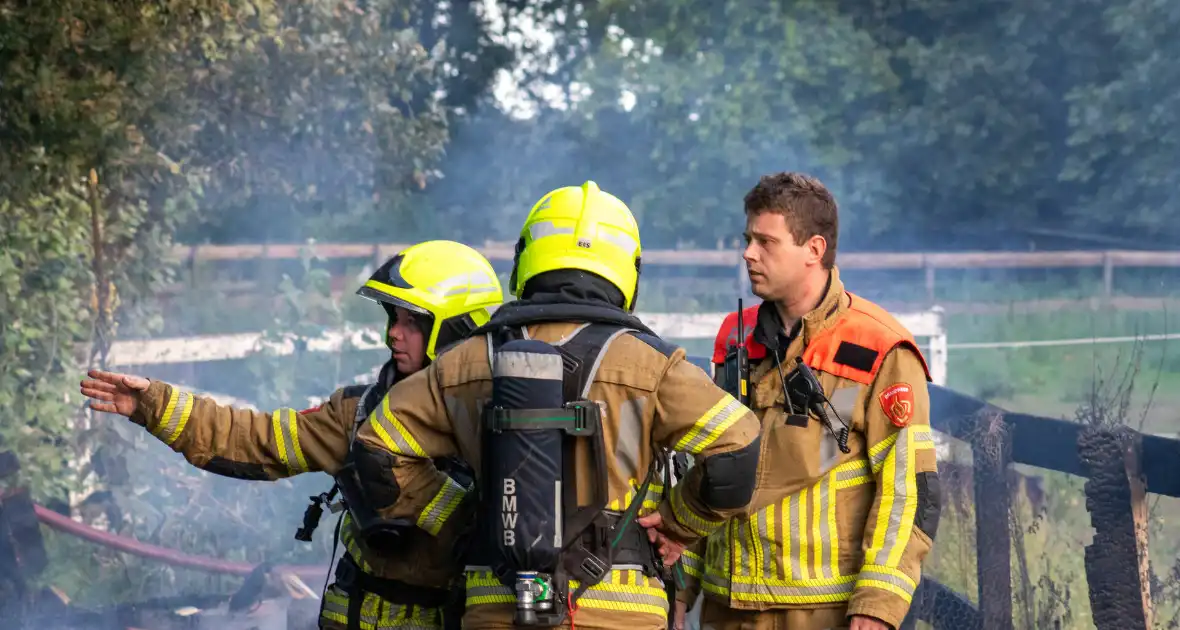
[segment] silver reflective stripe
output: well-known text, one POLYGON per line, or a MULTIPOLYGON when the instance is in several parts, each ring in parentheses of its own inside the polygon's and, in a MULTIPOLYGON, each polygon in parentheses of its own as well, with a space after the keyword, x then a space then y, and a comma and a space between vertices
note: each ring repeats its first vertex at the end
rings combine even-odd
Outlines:
POLYGON ((796 493, 789 498, 789 512, 787 516, 789 520, 791 549, 790 572, 787 579, 802 579, 804 575, 801 566, 801 554, 807 542, 801 536, 800 520, 802 520, 800 494, 796 493))
POLYGON ((493 336, 490 332, 486 336, 486 343, 488 358, 488 363, 494 374, 495 363, 494 356, 493 336))
POLYGON ((823 577, 829 579, 834 577, 831 569, 832 555, 832 540, 829 528, 829 520, 832 515, 830 511, 831 507, 829 503, 830 484, 832 475, 827 475, 821 481, 818 488, 820 505, 820 537, 819 544, 821 551, 820 558, 814 559, 820 566, 823 577))
POLYGON ((759 511, 756 516, 757 520, 758 544, 760 544, 762 557, 762 575, 766 578, 773 578, 775 574, 775 569, 776 563, 774 559, 768 532, 768 524, 774 508, 774 503, 767 508, 759 511))
POLYGON ((871 473, 869 462, 865 460, 860 460, 861 465, 851 469, 847 469, 839 470, 836 474, 837 481, 846 481, 866 476, 871 473))
POLYGON ((859 577, 860 580, 870 580, 882 582, 895 586, 912 596, 915 590, 913 583, 898 576, 869 569, 861 570, 859 577))
POLYGON ((915 432, 912 438, 916 446, 918 444, 933 446, 935 441, 931 433, 927 431, 915 432))
POLYGON ((170 444, 179 436, 174 435, 181 423, 181 419, 186 416, 191 412, 191 405, 193 401, 193 397, 190 393, 182 391, 178 393, 178 397, 172 411, 167 420, 167 426, 162 430, 158 428, 156 434, 170 444))
POLYGON ((361 424, 367 419, 368 414, 365 413, 364 402, 372 389, 377 385, 375 383, 369 385, 360 396, 358 400, 354 415, 354 425, 352 429, 349 445, 351 446, 354 441, 361 424))
POLYGON ((530 241, 535 241, 541 238, 554 235, 567 234, 574 234, 574 227, 564 227, 558 226, 550 221, 533 223, 529 228, 530 236, 530 241))
POLYGON ((888 525, 883 546, 876 554, 874 564, 886 565, 896 543, 906 507, 906 501, 909 496, 908 487, 911 463, 908 457, 908 443, 912 435, 911 430, 907 427, 898 432, 896 441, 892 448, 895 455, 895 461, 893 478, 881 483, 892 485, 894 494, 888 517, 888 525))
POLYGON ((307 472, 297 435, 297 417, 294 409, 286 408, 275 410, 272 415, 272 426, 278 443, 280 459, 292 475, 307 472))
POLYGON ((643 437, 642 415, 646 404, 647 396, 626 400, 620 405, 615 452, 615 459, 624 478, 629 479, 638 478, 641 446, 643 437))
POLYGON ((587 323, 582 323, 575 328, 575 329, 558 341, 550 345, 557 347, 565 345, 570 340, 591 324, 587 323))
POLYGON ((686 443, 682 446, 677 444, 681 452, 696 453, 700 450, 701 444, 714 441, 717 428, 728 421, 733 415, 743 413, 744 409, 736 399, 733 399, 719 411, 686 443))
POLYGON ((554 480, 554 514, 555 514, 553 543, 554 547, 560 549, 563 545, 563 532, 562 487, 562 483, 560 479, 554 480))
POLYGON ((402 430, 400 423, 392 413, 389 407, 389 399, 387 395, 382 400, 379 406, 370 416, 370 421, 375 425, 374 429, 380 429, 378 433, 384 432, 394 444, 386 444, 392 448, 396 444, 397 454, 412 457, 416 456, 425 457, 425 453, 416 441, 411 442, 412 436, 402 430))
MULTIPOLYGON (((668 600, 665 594, 650 594, 633 591, 646 587, 642 582, 636 585, 629 585, 625 582, 628 574, 617 574, 618 566, 612 566, 612 571, 605 576, 601 582, 585 591, 577 602, 596 601, 604 601, 653 606, 668 610, 668 600), (628 586, 628 590, 613 590, 608 587, 612 585, 628 586)), ((654 589, 658 587, 647 587, 654 589)), ((659 583, 658 578, 655 582, 659 583)))
POLYGON ((518 378, 544 380, 563 380, 563 364, 561 354, 542 354, 530 352, 499 351, 493 374, 497 378, 518 378))
POLYGON ((832 596, 851 594, 855 586, 854 577, 846 581, 834 584, 811 586, 787 586, 760 584, 749 584, 738 582, 733 584, 731 588, 735 593, 756 594, 768 594, 778 598, 832 596))
POLYGON ((600 226, 597 232, 597 238, 604 240, 613 244, 623 250, 629 255, 633 255, 637 247, 636 241, 632 238, 626 235, 600 226))
POLYGON ((484 293, 496 290, 496 286, 487 286, 493 284, 493 279, 486 273, 482 271, 473 271, 456 274, 440 281, 432 286, 428 290, 433 293, 445 297, 466 293, 484 293))
POLYGON ((878 444, 883 447, 878 451, 871 455, 871 466, 873 471, 878 471, 890 452, 896 444, 896 440, 900 439, 900 432, 890 437, 878 444))

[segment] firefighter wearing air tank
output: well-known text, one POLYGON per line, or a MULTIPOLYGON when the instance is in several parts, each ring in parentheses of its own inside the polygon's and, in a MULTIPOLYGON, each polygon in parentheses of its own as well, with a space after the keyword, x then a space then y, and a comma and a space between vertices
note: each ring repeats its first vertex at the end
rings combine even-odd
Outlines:
POLYGON ((882 308, 845 290, 835 265, 837 214, 835 200, 819 181, 803 175, 786 173, 762 178, 745 198, 747 248, 744 253, 753 292, 764 301, 724 319, 715 346, 716 379, 736 391, 741 390, 735 363, 739 341, 744 341, 749 355, 749 404, 763 422, 764 462, 751 514, 733 519, 702 544, 682 555, 683 569, 700 581, 678 594, 678 614, 703 590, 701 628, 717 630, 815 630, 850 627, 856 630, 896 629, 905 617, 937 529, 940 505, 934 446, 929 428, 928 368, 910 333, 882 308), (739 315, 747 337, 738 340, 739 315))
POLYGON ((519 300, 500 307, 490 322, 425 370, 392 388, 389 400, 357 436, 370 452, 374 468, 389 471, 390 502, 381 512, 391 517, 417 518, 441 487, 429 458, 455 454, 470 462, 480 478, 480 531, 468 560, 464 628, 493 629, 534 626, 591 629, 663 630, 669 608, 660 565, 674 562, 683 546, 706 535, 746 507, 753 492, 759 451, 757 418, 685 358, 684 350, 663 341, 633 315, 640 270, 640 241, 636 220, 623 202, 588 182, 547 193, 532 209, 521 229, 510 287, 519 300), (690 453, 699 464, 667 491, 667 449, 690 453))
POLYGON ((441 351, 489 320, 490 310, 503 302, 502 288, 489 262, 474 249, 454 241, 430 241, 407 248, 380 267, 357 293, 380 303, 388 313, 387 344, 393 355, 380 369, 377 383, 337 389, 323 405, 308 410, 280 409, 265 413, 227 407, 165 383, 134 376, 92 371, 81 387, 95 409, 125 414, 202 470, 240 479, 272 480, 320 470, 333 476, 337 485, 316 499, 296 537, 308 541, 325 506, 346 507, 339 535, 346 549, 337 567, 335 582, 326 590, 319 627, 340 630, 457 628, 460 608, 455 608, 451 584, 461 575, 462 563, 457 553, 462 532, 473 515, 473 501, 462 502, 474 481, 473 473, 457 460, 439 460, 436 482, 437 491, 413 522, 382 519, 369 503, 386 501, 390 491, 382 485, 384 471, 371 469, 371 460, 350 455, 355 429, 377 409, 389 388, 434 360, 441 351), (343 501, 333 503, 338 492, 343 501))

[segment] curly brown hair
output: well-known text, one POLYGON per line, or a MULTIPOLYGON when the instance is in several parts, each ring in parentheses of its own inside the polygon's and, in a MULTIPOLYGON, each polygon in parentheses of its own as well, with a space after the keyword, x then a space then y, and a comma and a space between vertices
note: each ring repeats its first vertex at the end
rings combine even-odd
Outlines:
POLYGON ((822 261, 824 268, 831 269, 835 263, 838 231, 838 207, 832 194, 818 179, 801 173, 783 172, 761 177, 759 182, 745 195, 744 204, 746 215, 776 212, 783 216, 796 241, 796 245, 802 245, 810 238, 817 235, 825 239, 827 248, 822 261))

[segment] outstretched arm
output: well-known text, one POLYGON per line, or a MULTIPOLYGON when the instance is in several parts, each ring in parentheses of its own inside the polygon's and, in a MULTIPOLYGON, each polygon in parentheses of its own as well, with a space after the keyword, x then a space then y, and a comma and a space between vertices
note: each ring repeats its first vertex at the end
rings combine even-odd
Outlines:
POLYGON ((92 409, 127 416, 200 469, 226 476, 245 479, 272 480, 312 471, 334 472, 345 457, 356 403, 354 399, 345 399, 339 390, 322 406, 302 411, 285 407, 266 413, 220 405, 208 398, 194 395, 175 386, 133 375, 91 370, 80 391, 91 400, 92 409))

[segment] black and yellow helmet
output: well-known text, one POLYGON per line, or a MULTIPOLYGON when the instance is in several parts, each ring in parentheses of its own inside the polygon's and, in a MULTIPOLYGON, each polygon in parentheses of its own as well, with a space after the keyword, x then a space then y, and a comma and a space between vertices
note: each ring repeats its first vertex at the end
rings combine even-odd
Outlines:
POLYGON ((361 296, 381 303, 392 316, 393 306, 399 306, 430 319, 425 355, 432 361, 436 358, 437 349, 458 341, 490 319, 492 309, 504 303, 502 288, 491 264, 476 250, 461 243, 445 240, 433 240, 411 246, 384 263, 356 293, 361 296))

